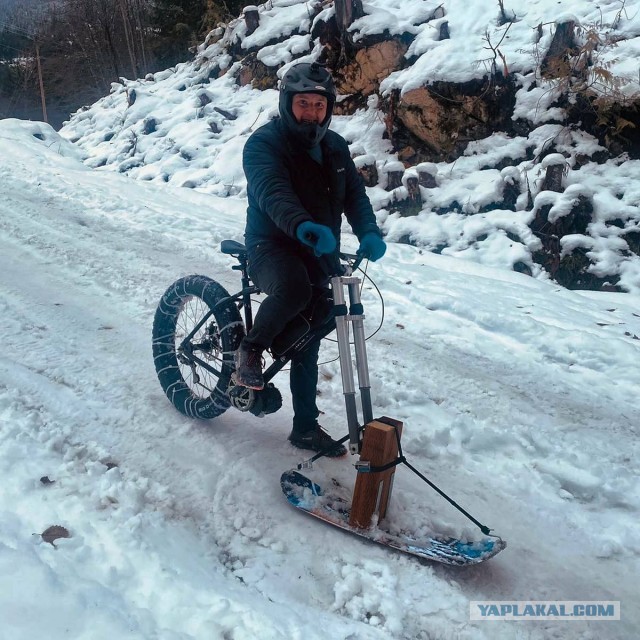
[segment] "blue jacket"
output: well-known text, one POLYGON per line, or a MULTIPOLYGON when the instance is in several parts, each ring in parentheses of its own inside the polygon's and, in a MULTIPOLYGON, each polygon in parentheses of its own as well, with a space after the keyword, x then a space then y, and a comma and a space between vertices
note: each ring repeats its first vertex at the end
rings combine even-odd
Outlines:
POLYGON ((359 240, 370 231, 381 235, 361 177, 354 166, 346 140, 329 129, 321 142, 323 165, 318 164, 305 149, 298 147, 288 138, 280 119, 276 118, 254 132, 246 143, 243 154, 243 167, 248 183, 248 207, 245 239, 248 249, 264 242, 274 242, 302 250, 303 246, 295 237, 296 228, 302 221, 313 221, 331 227, 338 243, 343 212, 359 240))

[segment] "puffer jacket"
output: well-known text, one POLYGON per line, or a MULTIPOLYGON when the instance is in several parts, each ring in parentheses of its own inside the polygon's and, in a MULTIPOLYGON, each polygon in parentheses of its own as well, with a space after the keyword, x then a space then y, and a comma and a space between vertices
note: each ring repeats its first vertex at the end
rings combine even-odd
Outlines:
POLYGON ((248 249, 260 243, 270 242, 302 248, 295 234, 297 226, 303 221, 313 221, 331 227, 339 245, 341 221, 343 212, 359 240, 369 231, 381 235, 361 177, 357 171, 350 155, 347 142, 338 134, 329 129, 321 142, 323 165, 319 165, 305 149, 297 148, 287 136, 280 119, 276 118, 254 132, 246 143, 243 154, 243 166, 248 184, 248 207, 245 239, 248 249))

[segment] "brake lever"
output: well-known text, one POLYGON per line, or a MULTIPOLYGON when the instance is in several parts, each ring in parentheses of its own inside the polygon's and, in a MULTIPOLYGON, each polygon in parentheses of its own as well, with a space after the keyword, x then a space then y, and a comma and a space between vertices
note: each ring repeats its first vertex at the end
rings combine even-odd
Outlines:
POLYGON ((339 256, 346 264, 345 266, 349 268, 350 275, 358 269, 363 260, 368 258, 367 256, 359 253, 355 254, 340 252, 339 256))
POLYGON ((355 272, 359 267, 363 260, 368 259, 368 255, 361 253, 357 253, 355 262, 351 265, 352 271, 355 272))

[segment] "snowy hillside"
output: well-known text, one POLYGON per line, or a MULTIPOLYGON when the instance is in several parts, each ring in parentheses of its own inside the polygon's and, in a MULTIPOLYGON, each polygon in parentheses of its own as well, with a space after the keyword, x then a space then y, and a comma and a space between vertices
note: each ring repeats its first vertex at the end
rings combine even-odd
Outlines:
MULTIPOLYGON (((640 572, 638 452, 640 305, 637 295, 569 292, 549 282, 397 244, 369 272, 385 297, 385 323, 368 345, 375 412, 405 421, 404 449, 411 462, 509 542, 506 550, 485 564, 466 570, 422 563, 338 533, 290 509, 279 490, 279 475, 300 461, 300 453, 285 442, 292 418, 285 374, 276 380, 286 400, 281 412, 259 419, 230 410, 212 423, 193 422, 176 413, 162 393, 153 369, 150 329, 155 306, 164 289, 181 274, 204 273, 234 288, 236 276, 217 248, 222 238, 242 239, 243 198, 227 198, 87 168, 78 150, 45 125, 5 121, 0 123, 0 304, 2 315, 0 370, 0 637, 10 640, 291 639, 620 639, 633 638, 639 626, 637 577, 640 572), (470 622, 470 600, 612 600, 621 602, 621 621, 470 622), (39 534, 57 524, 71 536, 46 543, 39 534)), ((400 468, 390 515, 391 526, 475 536, 479 532, 433 492, 400 468)), ((320 403, 323 423, 336 437, 345 433, 339 370, 332 344, 324 348, 320 403)), ((323 483, 333 476, 348 486, 355 476, 350 459, 317 463, 312 476, 323 483)), ((381 305, 371 287, 364 289, 368 328, 378 325, 381 305)), ((355 248, 355 238, 345 233, 345 246, 355 248)))
MULTIPOLYGON (((615 89, 592 78, 595 90, 633 97, 640 91, 637 64, 640 39, 640 7, 637 2, 566 0, 532 0, 522 7, 505 3, 505 14, 516 21, 504 23, 495 0, 470 3, 459 0, 365 0, 365 15, 351 26, 355 42, 385 34, 411 41, 400 68, 383 79, 364 107, 351 115, 335 116, 332 127, 348 139, 358 166, 373 162, 379 179, 368 191, 387 239, 478 263, 525 272, 539 278, 562 278, 563 269, 589 269, 577 288, 615 287, 623 291, 640 292, 640 194, 635 177, 640 174, 640 161, 624 156, 609 158, 596 139, 573 124, 567 126, 565 110, 558 100, 557 83, 540 76, 540 60, 551 43, 557 22, 572 20, 584 31, 603 39, 592 67, 605 70, 615 78, 615 89), (511 116, 514 131, 470 142, 456 162, 436 162, 428 166, 402 166, 404 185, 388 191, 388 172, 398 169, 398 154, 385 137, 383 101, 396 89, 403 95, 436 81, 465 82, 485 77, 492 69, 491 56, 503 65, 487 44, 498 45, 517 90, 511 116), (393 209, 407 197, 407 182, 420 169, 434 175, 433 188, 420 187, 422 202, 418 216, 404 217, 393 209), (554 161, 564 167, 562 194, 545 186, 546 167, 554 161), (450 38, 440 40, 437 35, 445 22, 450 38), (553 251, 558 261, 544 266, 548 251, 553 251)), ((194 60, 138 80, 114 84, 110 95, 74 115, 60 133, 85 152, 87 166, 122 173, 150 183, 186 187, 229 199, 229 208, 244 200, 245 184, 240 159, 246 137, 276 113, 277 95, 273 89, 252 89, 245 60, 249 53, 274 74, 281 73, 291 61, 317 59, 322 49, 320 38, 311 34, 334 16, 333 2, 322 6, 296 0, 276 0, 259 6, 260 26, 249 36, 242 17, 215 33, 199 48, 194 60)))

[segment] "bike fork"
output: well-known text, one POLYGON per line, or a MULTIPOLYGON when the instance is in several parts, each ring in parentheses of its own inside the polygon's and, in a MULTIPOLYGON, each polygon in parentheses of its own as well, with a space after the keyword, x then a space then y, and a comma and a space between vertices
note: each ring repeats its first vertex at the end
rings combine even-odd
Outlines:
POLYGON ((355 357, 364 425, 373 420, 370 382, 364 330, 364 310, 361 302, 360 289, 361 279, 353 276, 335 276, 331 280, 335 311, 336 329, 344 396, 349 434, 349 450, 351 454, 359 454, 361 446, 360 431, 356 401, 352 357, 349 333, 349 323, 353 328, 355 357), (348 288, 349 306, 347 310, 344 287, 348 288))

